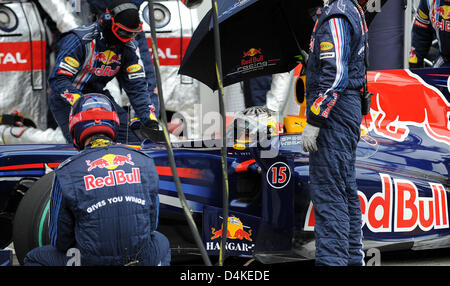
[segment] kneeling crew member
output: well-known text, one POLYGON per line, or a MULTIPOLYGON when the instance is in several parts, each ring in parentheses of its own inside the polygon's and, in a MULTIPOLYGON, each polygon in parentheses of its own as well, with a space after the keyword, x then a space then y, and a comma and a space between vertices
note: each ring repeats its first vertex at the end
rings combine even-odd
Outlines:
POLYGON ((119 127, 119 119, 112 103, 107 97, 101 94, 87 94, 76 101, 70 113, 69 127, 71 135, 74 139, 74 146, 81 152, 65 161, 56 169, 50 199, 50 211, 49 234, 51 245, 36 248, 29 252, 25 258, 25 265, 64 266, 71 257, 65 255, 71 247, 79 250, 81 265, 124 265, 128 264, 149 265, 169 265, 171 257, 168 239, 162 234, 156 231, 158 225, 159 207, 158 190, 159 180, 153 159, 144 153, 129 147, 114 144, 119 127))

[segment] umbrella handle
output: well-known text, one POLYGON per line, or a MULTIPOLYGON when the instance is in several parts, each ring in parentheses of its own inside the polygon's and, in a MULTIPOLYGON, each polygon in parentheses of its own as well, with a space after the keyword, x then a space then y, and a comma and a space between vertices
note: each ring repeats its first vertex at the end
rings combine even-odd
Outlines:
POLYGON ((223 266, 225 257, 226 247, 228 219, 228 203, 229 199, 228 178, 226 134, 226 126, 224 102, 223 82, 220 39, 220 35, 218 19, 218 13, 217 0, 211 0, 212 6, 214 38, 214 43, 217 81, 218 85, 219 105, 219 109, 222 119, 221 131, 222 141, 221 153, 222 171, 222 189, 223 209, 222 207, 223 225, 219 259, 219 266, 223 266))
MULTIPOLYGON (((148 0, 149 15, 151 35, 153 54, 155 65, 155 69, 160 107, 160 111, 162 122, 163 133, 166 142, 165 146, 168 153, 168 159, 173 175, 173 179, 175 183, 181 205, 187 219, 188 225, 190 228, 197 246, 200 250, 203 260, 208 267, 212 265, 208 256, 202 240, 190 211, 181 186, 181 182, 176 167, 173 150, 171 145, 167 122, 167 118, 163 94, 161 77, 156 33, 156 28, 154 16, 153 0, 148 0)), ((159 134, 160 138, 161 134, 159 134)))

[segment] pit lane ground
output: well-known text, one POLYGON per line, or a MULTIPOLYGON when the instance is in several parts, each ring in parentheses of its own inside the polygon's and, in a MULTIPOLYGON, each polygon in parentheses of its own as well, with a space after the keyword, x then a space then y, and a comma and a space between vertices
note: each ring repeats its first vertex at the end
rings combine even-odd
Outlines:
MULTIPOLYGON (((370 257, 366 257, 366 263, 370 263, 373 266, 450 266, 450 248, 443 249, 422 250, 418 251, 408 250, 384 252, 380 253, 379 264, 375 263, 369 261, 370 257)), ((196 255, 186 256, 186 259, 178 259, 177 261, 173 261, 172 265, 177 266, 202 266, 204 264, 200 256, 196 255)), ((230 266, 257 266, 259 262, 246 258, 235 258, 231 257, 226 259, 225 266, 229 265, 230 266)), ((314 260, 305 260, 307 261, 302 261, 286 263, 286 265, 298 267, 310 267, 314 266, 314 260)), ((13 255, 13 266, 20 266, 15 255, 13 255)), ((9 249, 14 250, 12 243, 8 248, 9 249)), ((210 260, 216 265, 214 257, 210 260)))

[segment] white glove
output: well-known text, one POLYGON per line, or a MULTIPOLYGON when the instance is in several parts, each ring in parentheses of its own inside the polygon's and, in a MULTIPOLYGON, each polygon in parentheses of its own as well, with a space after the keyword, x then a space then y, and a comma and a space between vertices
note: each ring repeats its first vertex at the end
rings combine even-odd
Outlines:
POLYGON ((304 129, 302 133, 301 143, 302 147, 305 152, 315 152, 318 150, 316 141, 320 130, 320 128, 312 125, 311 124, 307 124, 304 129))

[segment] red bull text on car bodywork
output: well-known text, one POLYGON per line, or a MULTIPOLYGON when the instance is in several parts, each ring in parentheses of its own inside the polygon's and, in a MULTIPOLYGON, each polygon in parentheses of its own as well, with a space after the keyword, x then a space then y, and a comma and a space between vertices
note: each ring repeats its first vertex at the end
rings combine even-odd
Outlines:
MULTIPOLYGON (((421 197, 415 184, 409 180, 393 178, 386 174, 379 174, 382 182, 382 190, 368 199, 364 193, 360 191, 358 193, 361 205, 363 223, 372 233, 387 232, 411 232, 417 229, 424 231, 429 231, 433 229, 440 229, 449 228, 448 207, 447 195, 444 186, 440 184, 429 182, 429 186, 433 197, 421 197)), ((306 230, 314 230, 315 219, 314 214, 314 208, 311 202, 308 210, 304 228, 306 230)))

